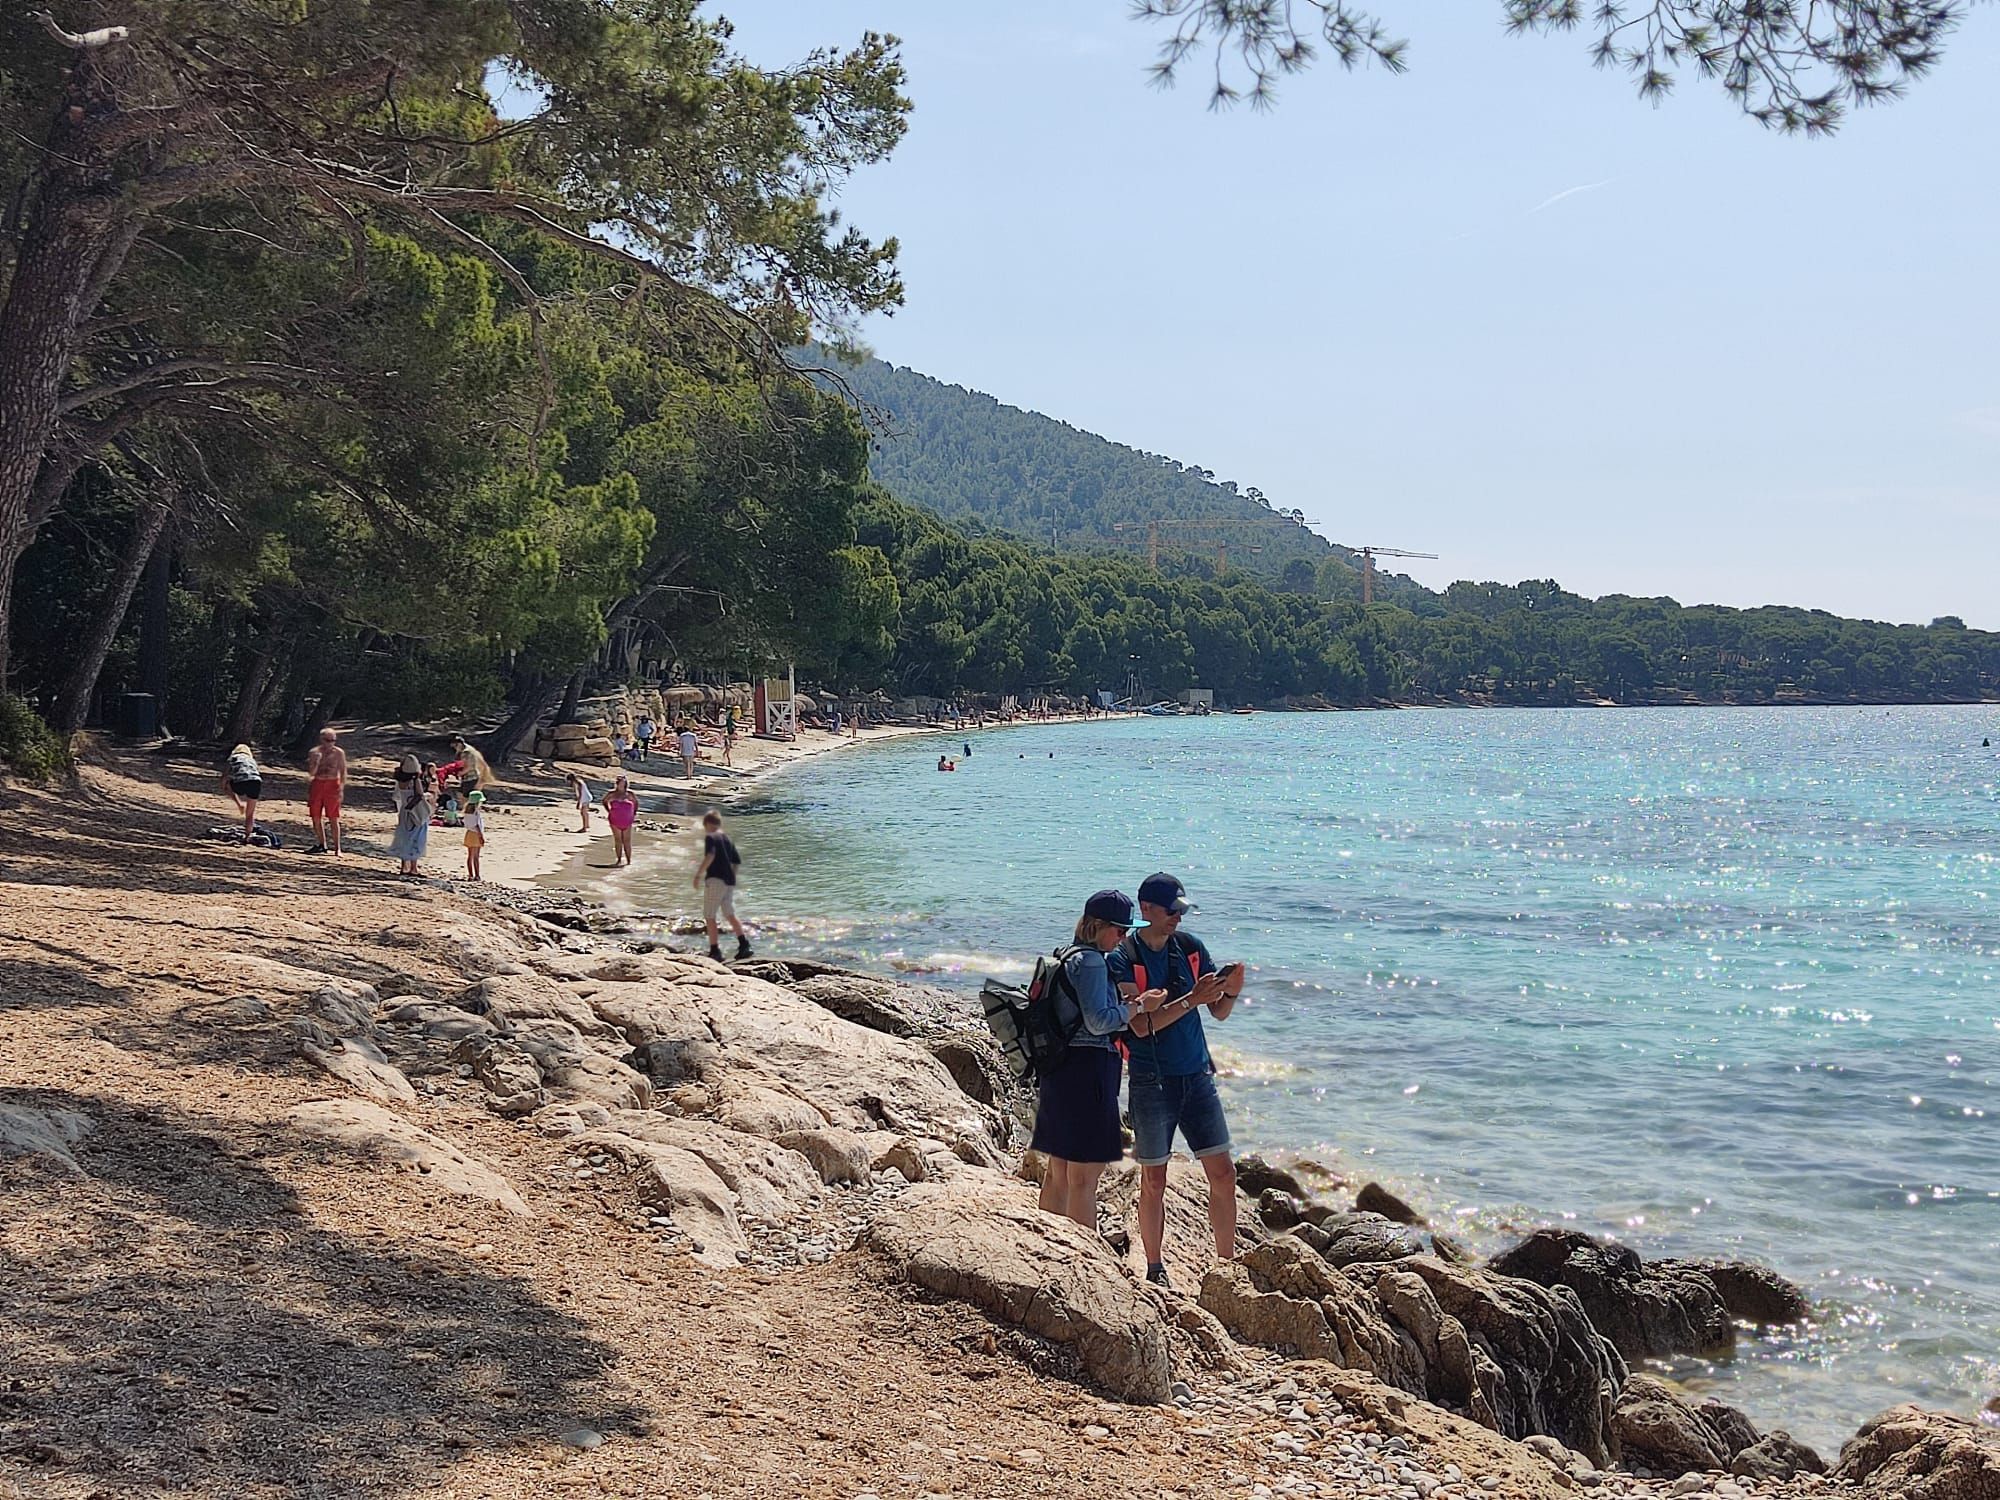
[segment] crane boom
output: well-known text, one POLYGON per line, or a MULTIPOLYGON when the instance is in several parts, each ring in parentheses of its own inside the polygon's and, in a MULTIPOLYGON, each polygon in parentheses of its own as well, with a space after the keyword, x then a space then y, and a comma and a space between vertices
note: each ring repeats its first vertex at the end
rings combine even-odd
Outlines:
POLYGON ((1374 557, 1385 556, 1436 560, 1438 555, 1383 546, 1362 546, 1357 549, 1362 557, 1362 602, 1365 607, 1373 604, 1374 557))

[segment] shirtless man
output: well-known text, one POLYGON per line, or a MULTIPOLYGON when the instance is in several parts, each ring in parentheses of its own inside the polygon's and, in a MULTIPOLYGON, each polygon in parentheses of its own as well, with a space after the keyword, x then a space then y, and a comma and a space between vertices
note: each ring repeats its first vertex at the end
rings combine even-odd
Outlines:
POLYGON ((309 852, 341 854, 340 815, 348 762, 343 749, 338 745, 336 731, 328 726, 320 731, 319 742, 308 754, 307 763, 310 780, 307 802, 316 844, 309 852))

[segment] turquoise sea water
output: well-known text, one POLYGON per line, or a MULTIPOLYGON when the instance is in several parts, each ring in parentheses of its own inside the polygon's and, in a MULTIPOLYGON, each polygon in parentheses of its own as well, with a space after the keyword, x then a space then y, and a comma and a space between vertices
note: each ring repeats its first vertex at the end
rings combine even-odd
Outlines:
MULTIPOLYGON (((1452 710, 1131 721, 978 733, 959 772, 938 774, 939 738, 894 742, 804 764, 774 780, 733 821, 746 858, 742 907, 778 947, 970 985, 1065 940, 1085 894, 1165 868, 1182 876, 1201 910, 1189 923, 1218 955, 1252 965, 1248 1005, 1211 1031, 1239 1147, 1306 1154, 1401 1188, 1441 1225, 1489 1249, 1536 1222, 1565 1222, 1654 1253, 1739 1254, 1767 1261, 1807 1285, 1826 1315, 1804 1339, 1748 1343, 1732 1360, 1676 1373, 1828 1448, 1879 1408, 1909 1398, 1971 1413, 2000 1389, 2000 750, 1982 749, 2000 709, 1452 710)), ((617 895, 631 905, 686 906, 686 873, 639 868, 617 895)))

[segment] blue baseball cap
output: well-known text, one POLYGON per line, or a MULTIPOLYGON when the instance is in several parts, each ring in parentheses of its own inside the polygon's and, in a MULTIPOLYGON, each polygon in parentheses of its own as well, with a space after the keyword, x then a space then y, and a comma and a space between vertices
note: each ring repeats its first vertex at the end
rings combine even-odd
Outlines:
POLYGON ((1085 904, 1084 916, 1129 929, 1143 928, 1149 925, 1145 920, 1137 917, 1132 899, 1116 889, 1101 890, 1089 897, 1085 904))
POLYGON ((1175 915, 1184 915, 1195 908, 1188 899, 1184 886, 1178 878, 1164 872, 1159 872, 1147 877, 1139 886, 1138 898, 1140 902, 1154 905, 1175 915))

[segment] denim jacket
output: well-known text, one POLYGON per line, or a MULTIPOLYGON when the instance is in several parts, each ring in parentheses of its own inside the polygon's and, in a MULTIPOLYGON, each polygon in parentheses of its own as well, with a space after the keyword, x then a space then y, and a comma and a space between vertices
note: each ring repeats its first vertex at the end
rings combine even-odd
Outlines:
MULTIPOLYGON (((1073 987, 1081 1014, 1082 1026, 1071 1039, 1070 1046, 1110 1049, 1115 1034, 1127 1028, 1133 1008, 1120 999, 1110 977, 1103 954, 1093 948, 1078 948, 1065 961, 1065 969, 1073 987)), ((1065 1024, 1075 1018, 1075 1013, 1066 1002, 1061 1002, 1065 1024)))

